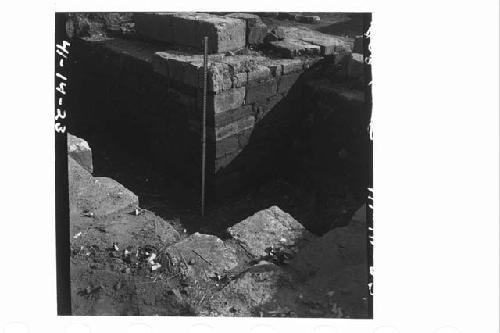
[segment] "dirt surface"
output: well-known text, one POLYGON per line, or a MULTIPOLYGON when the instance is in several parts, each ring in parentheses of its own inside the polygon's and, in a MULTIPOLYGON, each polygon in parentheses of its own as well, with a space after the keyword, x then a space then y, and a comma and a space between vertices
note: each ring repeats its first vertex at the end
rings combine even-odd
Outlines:
MULTIPOLYGON (((305 230, 298 222, 276 206, 256 214, 231 228, 239 237, 223 240, 214 235, 178 233, 175 229, 175 221, 167 221, 145 209, 120 205, 97 216, 92 210, 72 203, 71 208, 71 274, 72 308, 74 315, 164 315, 338 317, 363 318, 367 316, 366 230, 363 206, 346 227, 334 229, 320 237, 304 234, 303 240, 297 239, 297 230, 305 230), (258 244, 254 246, 255 229, 263 225, 267 225, 258 236, 258 244), (275 221, 282 221, 278 229, 275 221)), ((98 211, 105 202, 101 198, 114 191, 114 189, 102 188, 87 171, 70 160, 70 182, 78 194, 70 199, 83 200, 98 211)), ((116 188, 123 188, 120 184, 114 183, 116 188)))

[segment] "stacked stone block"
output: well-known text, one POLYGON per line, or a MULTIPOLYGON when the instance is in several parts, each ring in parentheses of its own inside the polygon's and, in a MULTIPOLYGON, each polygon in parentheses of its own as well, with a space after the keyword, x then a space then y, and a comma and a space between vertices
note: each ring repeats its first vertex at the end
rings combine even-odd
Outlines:
POLYGON ((244 21, 239 19, 203 13, 189 13, 176 12, 172 13, 143 13, 135 14, 135 23, 136 31, 144 37, 155 40, 172 44, 194 48, 200 52, 203 48, 202 40, 206 35, 209 39, 208 48, 209 53, 214 53, 232 51, 245 47, 246 35, 246 25, 244 21))
POLYGON ((200 186, 203 79, 203 60, 201 40, 205 35, 209 36, 207 115, 206 129, 207 137, 206 174, 208 195, 220 197, 262 180, 272 172, 267 166, 279 165, 280 154, 291 140, 302 108, 302 74, 326 55, 337 54, 349 49, 349 45, 337 39, 319 33, 288 28, 276 34, 276 45, 293 42, 301 47, 297 52, 288 50, 285 58, 275 58, 248 49, 244 52, 230 52, 250 44, 257 45, 263 41, 267 28, 257 15, 236 13, 223 16, 193 13, 167 13, 155 14, 143 13, 135 15, 137 31, 147 40, 114 39, 84 40, 76 46, 84 56, 79 65, 81 78, 73 80, 86 87, 75 87, 74 91, 89 91, 94 95, 92 99, 96 105, 88 105, 89 110, 107 110, 93 115, 97 118, 107 120, 95 123, 104 131, 116 126, 118 120, 124 135, 140 141, 144 149, 148 149, 156 168, 177 174, 193 186, 200 186), (168 42, 162 44, 152 43, 148 40, 168 42))
MULTIPOLYGON (((298 81, 302 72, 321 58, 320 57, 295 59, 272 59, 256 53, 252 54, 225 56, 220 54, 210 55, 208 61, 207 132, 208 152, 207 156, 208 176, 211 188, 218 194, 229 193, 246 184, 251 177, 248 173, 254 173, 259 167, 255 161, 264 155, 268 158, 273 155, 273 150, 277 148, 279 140, 270 136, 276 129, 263 127, 256 132, 259 125, 284 99, 290 100, 289 91, 298 81), (253 170, 248 165, 255 164, 253 170)), ((152 60, 153 70, 172 81, 187 85, 195 92, 192 96, 196 101, 195 116, 190 118, 189 131, 198 137, 201 130, 201 120, 203 75, 202 56, 181 54, 172 51, 156 52, 152 60)), ((279 121, 293 121, 292 115, 281 114, 279 121)), ((194 152, 198 155, 199 149, 193 148, 194 152)), ((286 109, 294 109, 289 105, 286 109)), ((275 126, 268 123, 267 127, 275 126)), ((267 162, 260 160, 263 165, 267 162)), ((197 165, 193 160, 193 165, 197 165)))
POLYGON ((337 55, 351 52, 354 44, 354 40, 347 37, 342 37, 326 34, 310 29, 299 27, 286 27, 282 26, 275 29, 269 34, 266 40, 268 47, 272 49, 282 57, 292 58, 306 54, 316 55, 317 54, 324 56, 337 55))

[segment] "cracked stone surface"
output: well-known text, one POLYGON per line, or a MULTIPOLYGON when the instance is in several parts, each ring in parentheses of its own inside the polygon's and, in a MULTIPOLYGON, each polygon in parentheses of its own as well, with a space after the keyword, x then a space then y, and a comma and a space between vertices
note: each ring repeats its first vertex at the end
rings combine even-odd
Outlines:
POLYGON ((278 206, 273 206, 268 209, 260 211, 241 222, 228 229, 229 234, 236 240, 255 258, 263 257, 269 254, 268 248, 276 247, 274 248, 286 247, 292 249, 301 241, 311 239, 312 235, 298 222, 289 214, 284 212, 278 206))

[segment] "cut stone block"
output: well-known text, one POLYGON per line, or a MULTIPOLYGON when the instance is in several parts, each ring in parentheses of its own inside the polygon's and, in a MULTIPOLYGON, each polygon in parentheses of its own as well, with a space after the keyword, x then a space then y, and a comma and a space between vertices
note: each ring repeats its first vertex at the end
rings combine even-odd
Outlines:
POLYGON ((248 75, 247 80, 248 80, 247 84, 251 82, 267 80, 271 78, 271 71, 269 67, 265 66, 258 65, 257 67, 252 70, 248 72, 248 75))
POLYGON ((125 211, 132 210, 138 206, 138 197, 133 193, 117 182, 112 179, 105 177, 93 177, 71 157, 68 157, 69 191, 70 213, 75 214, 93 213, 94 217, 101 217, 125 211))
POLYGON ((249 104, 259 101, 265 100, 267 98, 276 95, 277 89, 277 83, 275 79, 253 86, 247 87, 246 99, 246 103, 249 104))
POLYGON ((140 13, 135 15, 136 26, 136 31, 147 38, 182 46, 190 47, 199 51, 203 51, 203 38, 208 35, 208 53, 219 53, 238 50, 245 46, 246 25, 244 21, 239 19, 202 13, 182 13, 140 13))
POLYGON ((293 73, 282 75, 279 80, 278 85, 278 93, 286 93, 295 83, 299 78, 301 74, 300 72, 295 72, 297 73, 293 73))
POLYGON ((231 247, 226 245, 222 240, 215 236, 204 234, 196 233, 191 235, 187 238, 167 248, 165 251, 173 266, 181 266, 187 269, 185 272, 187 278, 195 280, 205 280, 208 278, 213 278, 218 276, 222 276, 233 269, 237 267, 239 262, 236 251, 231 247), (194 264, 186 266, 190 262, 194 264))
POLYGON ((296 15, 296 20, 300 21, 298 22, 309 23, 316 23, 320 22, 320 18, 319 16, 311 15, 298 15, 297 17, 296 15))
POLYGON ((273 41, 268 44, 275 52, 279 53, 282 57, 292 58, 306 53, 306 49, 305 45, 310 45, 308 44, 296 39, 286 39, 279 41, 273 41))
POLYGON ((303 239, 308 239, 312 236, 305 228, 290 215, 284 212, 278 206, 272 206, 253 215, 239 223, 227 229, 230 235, 236 240, 256 259, 268 255, 270 247, 279 248, 286 247, 292 249, 296 246, 299 241, 303 239))
POLYGON ((221 140, 253 127, 255 123, 255 117, 252 115, 241 119, 228 125, 222 127, 216 128, 216 140, 221 140))
MULTIPOLYGON (((176 51, 155 52, 152 60, 153 70, 158 73, 172 80, 177 81, 192 87, 199 88, 203 88, 203 55, 198 55, 188 54, 176 51)), ((208 58, 209 66, 207 73, 207 87, 209 91, 217 92, 231 87, 231 81, 229 76, 224 77, 221 73, 223 73, 220 67, 221 64, 215 63, 223 58, 221 55, 210 55, 208 58)))
POLYGON ((221 127, 226 126, 243 118, 253 115, 252 105, 246 105, 239 108, 216 114, 215 117, 215 127, 217 128, 221 127))
POLYGON ((284 31, 285 39, 298 40, 319 46, 321 55, 332 55, 337 53, 350 52, 352 51, 354 41, 351 38, 335 36, 321 33, 317 31, 301 27, 282 27, 283 31, 284 31))
POLYGON ((253 14, 243 13, 232 13, 225 16, 244 20, 246 23, 246 39, 248 45, 257 45, 262 44, 266 35, 267 31, 267 27, 262 21, 259 16, 253 14))
POLYGON ((281 61, 282 67, 282 74, 286 74, 298 71, 301 71, 303 68, 304 60, 300 59, 285 59, 281 61))
MULTIPOLYGON (((256 53, 252 54, 225 56, 220 54, 214 55, 209 55, 207 75, 207 90, 216 94, 216 95, 227 92, 232 89, 247 86, 257 85, 286 73, 302 70, 311 63, 320 59, 319 57, 299 59, 272 59, 256 53)), ((196 88, 203 88, 203 78, 202 55, 190 54, 182 53, 178 51, 164 51, 162 52, 156 52, 153 57, 152 64, 154 71, 173 81, 196 88)), ((319 51, 319 46, 299 41, 301 53, 317 54, 319 51)))
POLYGON ((237 151, 239 148, 239 143, 237 135, 233 135, 221 140, 217 141, 216 146, 216 158, 218 158, 230 153, 237 151))
POLYGON ((92 156, 92 152, 90 146, 89 148, 88 142, 69 133, 68 132, 67 139, 67 143, 68 155, 70 156, 79 164, 86 170, 91 173, 93 172, 92 156))
POLYGON ((244 103, 245 99, 245 88, 241 87, 228 90, 218 94, 212 95, 207 96, 207 107, 210 111, 212 110, 216 114, 240 107, 244 103))

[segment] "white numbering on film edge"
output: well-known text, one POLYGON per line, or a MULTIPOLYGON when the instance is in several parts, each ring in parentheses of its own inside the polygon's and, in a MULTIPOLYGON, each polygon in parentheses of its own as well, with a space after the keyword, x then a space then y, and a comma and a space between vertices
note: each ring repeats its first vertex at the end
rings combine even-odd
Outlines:
POLYGON ((66 111, 64 110, 60 111, 62 110, 58 108, 57 107, 56 112, 55 120, 64 119, 66 118, 66 111))
POLYGON ((59 133, 65 133, 66 129, 66 126, 62 126, 60 123, 56 123, 55 126, 55 131, 59 133))
POLYGON ((66 111, 62 109, 63 103, 63 98, 66 94, 66 87, 68 78, 63 74, 62 75, 59 71, 63 69, 64 65, 64 60, 68 58, 69 53, 68 48, 71 44, 67 41, 63 41, 62 44, 56 44, 56 52, 60 57, 58 64, 59 64, 60 69, 56 71, 56 78, 60 81, 56 87, 56 91, 63 96, 58 98, 58 106, 56 109, 55 122, 55 131, 58 133, 66 133, 66 127, 58 120, 62 120, 66 118, 66 111))

